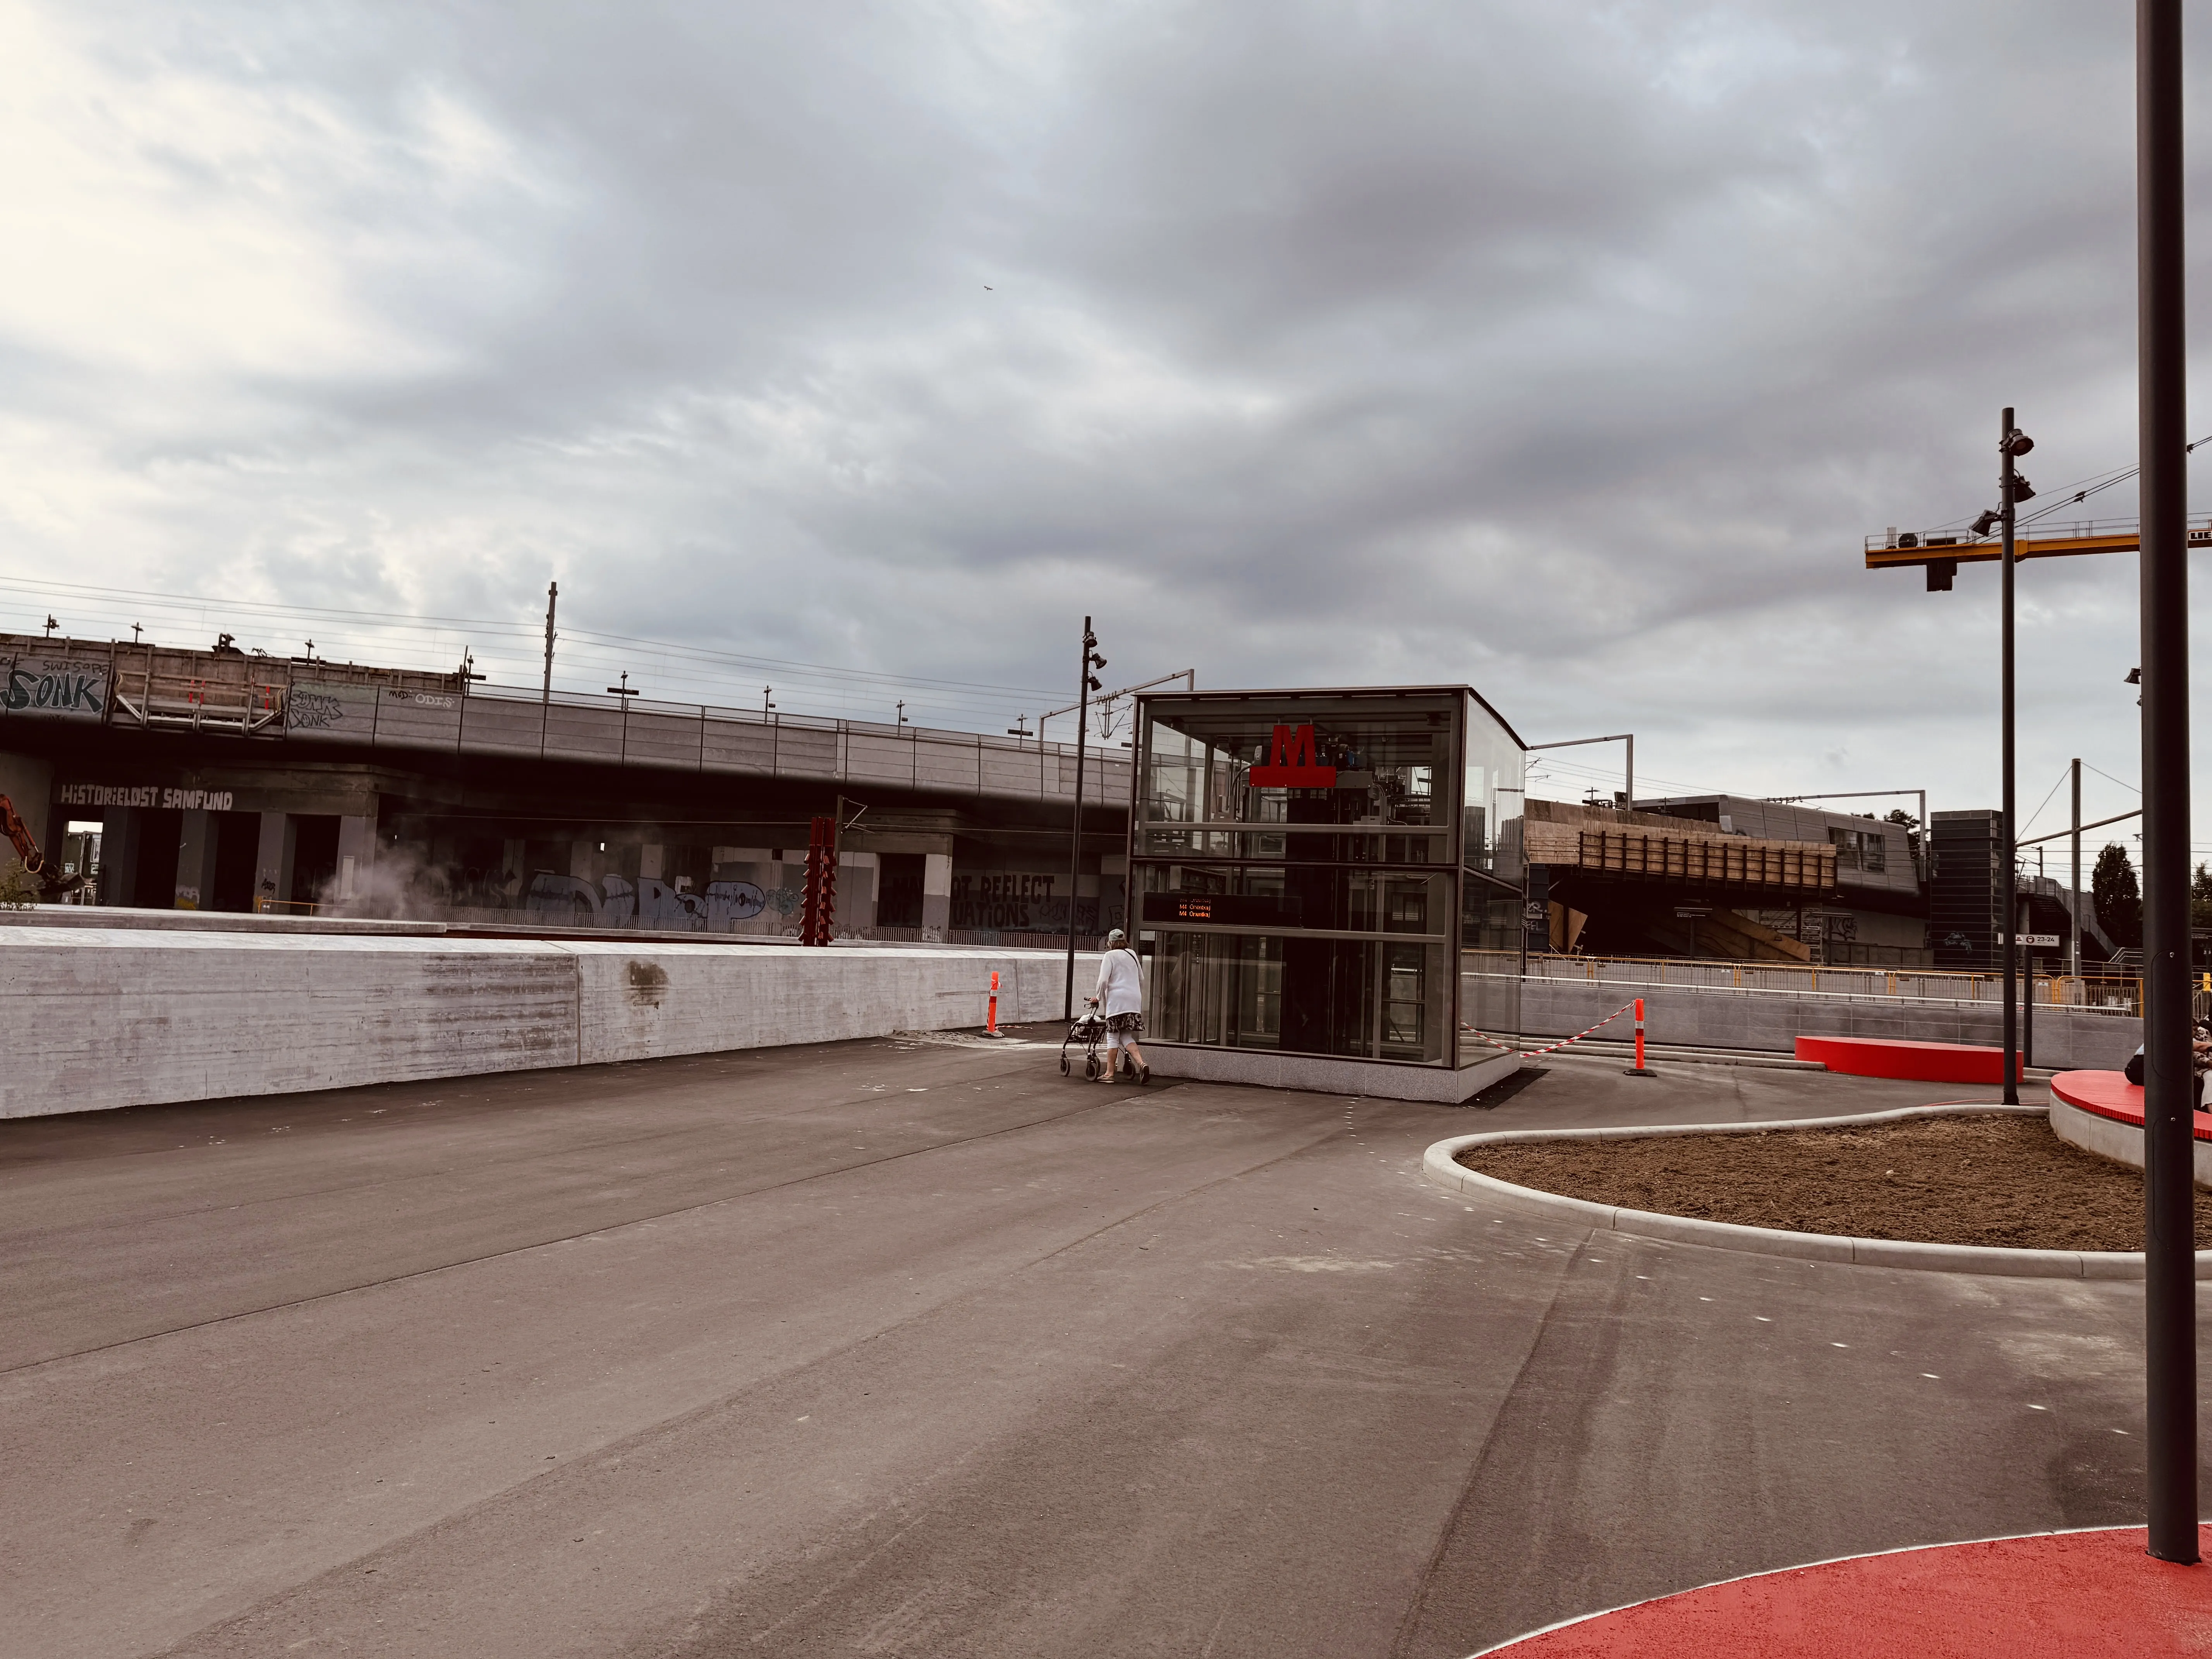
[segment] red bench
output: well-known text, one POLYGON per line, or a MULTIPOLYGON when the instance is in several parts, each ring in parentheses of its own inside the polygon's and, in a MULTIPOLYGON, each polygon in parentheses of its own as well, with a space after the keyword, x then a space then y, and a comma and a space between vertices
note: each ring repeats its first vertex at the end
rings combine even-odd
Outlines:
POLYGON ((2000 1085, 2002 1080, 2002 1052, 2000 1048, 1972 1044, 1895 1039, 1799 1036, 1794 1043, 1796 1059, 1820 1062, 1831 1072, 1858 1076, 1972 1085, 2000 1085))
MULTIPOLYGON (((2143 1090, 2140 1085, 2130 1084, 2121 1072, 2086 1070, 2057 1073, 2049 1085, 2052 1097, 2078 1109, 2141 1129, 2144 1121, 2143 1090)), ((2199 1110, 2194 1113, 2194 1138, 2200 1142, 2212 1142, 2212 1113, 2199 1110)))
MULTIPOLYGON (((2077 1071, 2057 1073, 2051 1081, 2050 1127, 2059 1138, 2085 1150, 2140 1169, 2143 1164, 2143 1090, 2127 1082, 2123 1073, 2109 1071, 2077 1071)), ((2201 1110, 2193 1113, 2192 1179, 2199 1188, 2212 1188, 2212 1115, 2201 1110)))

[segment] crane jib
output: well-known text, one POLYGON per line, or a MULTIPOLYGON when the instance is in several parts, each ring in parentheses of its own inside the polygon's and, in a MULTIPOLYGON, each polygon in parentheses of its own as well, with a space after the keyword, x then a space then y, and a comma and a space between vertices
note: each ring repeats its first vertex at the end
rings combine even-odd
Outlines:
MULTIPOLYGON (((1869 537, 1864 550, 1867 568, 1923 567, 1932 563, 1996 562, 2002 558, 2002 544, 1997 538, 1927 536, 1914 538, 1911 544, 1890 544, 1884 537, 1869 537)), ((2090 534, 2025 535, 2015 538, 2015 559, 2139 551, 2140 532, 2130 528, 2090 534)), ((2191 525, 2186 534, 2190 548, 2212 547, 2212 526, 2191 525)))

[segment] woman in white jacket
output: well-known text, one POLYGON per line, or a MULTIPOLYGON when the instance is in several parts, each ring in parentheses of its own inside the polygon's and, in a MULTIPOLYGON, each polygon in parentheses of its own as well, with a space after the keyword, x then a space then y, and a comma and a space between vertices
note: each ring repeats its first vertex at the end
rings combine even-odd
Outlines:
POLYGON ((1126 1049, 1139 1083, 1149 1082, 1149 1070, 1136 1041, 1141 1033, 1141 1012, 1143 999, 1142 966, 1135 951, 1128 946, 1126 933, 1117 927, 1107 934, 1096 994, 1087 1000, 1102 1012, 1107 1020, 1108 1062, 1097 1081, 1112 1082, 1118 1068, 1121 1050, 1126 1049))

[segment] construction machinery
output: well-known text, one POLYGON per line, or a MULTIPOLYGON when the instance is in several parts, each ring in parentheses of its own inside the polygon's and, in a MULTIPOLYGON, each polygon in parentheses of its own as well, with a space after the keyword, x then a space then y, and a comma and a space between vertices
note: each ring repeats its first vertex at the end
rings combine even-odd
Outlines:
POLYGON ((86 884, 83 873, 62 877, 52 870, 7 794, 0 794, 0 830, 12 845, 25 872, 40 882, 42 899, 50 901, 81 889, 86 884))
MULTIPOLYGON (((1959 564, 1996 561, 2002 557, 2002 539, 1978 522, 1975 526, 1939 533, 1891 531, 1865 538, 1865 565, 1869 569, 1918 566, 1927 569, 1929 591, 1948 591, 1959 564)), ((2037 526, 2015 537, 2014 559, 2139 551, 2139 521, 2131 518, 2037 526)), ((2186 541, 2191 550, 2212 546, 2212 515, 2191 515, 2187 525, 2186 541)))

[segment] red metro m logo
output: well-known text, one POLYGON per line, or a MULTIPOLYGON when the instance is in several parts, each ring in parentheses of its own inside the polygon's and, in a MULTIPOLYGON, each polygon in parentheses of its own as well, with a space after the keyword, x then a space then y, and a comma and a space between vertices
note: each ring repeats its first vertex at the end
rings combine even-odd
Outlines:
POLYGON ((1315 728, 1309 723, 1295 726, 1281 724, 1274 726, 1269 761, 1266 765, 1254 764, 1249 779, 1255 787, 1333 787, 1336 781, 1336 768, 1318 763, 1315 728))

